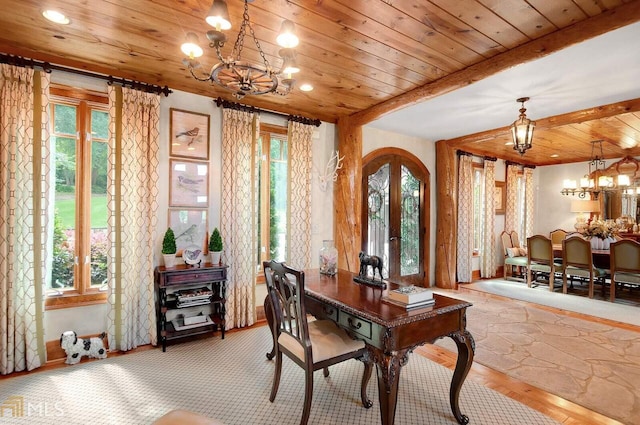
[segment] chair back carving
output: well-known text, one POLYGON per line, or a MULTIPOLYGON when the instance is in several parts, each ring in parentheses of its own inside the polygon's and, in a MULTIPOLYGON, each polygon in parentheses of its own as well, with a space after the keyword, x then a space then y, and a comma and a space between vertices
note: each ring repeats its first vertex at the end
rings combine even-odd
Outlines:
POLYGON ((268 290, 274 307, 274 313, 279 334, 286 333, 296 340, 305 351, 305 362, 312 363, 311 343, 309 337, 307 318, 304 300, 304 272, 290 267, 285 264, 274 261, 263 262, 263 267, 268 290))
POLYGON ((568 233, 568 232, 562 229, 555 229, 557 230, 553 230, 550 234, 550 238, 552 242, 552 244, 561 244, 562 242, 566 237, 568 233))

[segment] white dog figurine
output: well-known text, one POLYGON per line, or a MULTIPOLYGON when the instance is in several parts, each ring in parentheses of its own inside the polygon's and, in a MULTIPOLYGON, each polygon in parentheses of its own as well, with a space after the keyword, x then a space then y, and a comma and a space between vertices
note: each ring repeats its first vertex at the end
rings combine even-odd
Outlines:
POLYGON ((78 363, 81 360, 82 356, 87 356, 91 358, 97 358, 102 359, 107 357, 107 351, 104 347, 103 339, 107 334, 103 332, 99 337, 93 337, 89 339, 78 338, 75 331, 64 331, 60 338, 60 345, 65 351, 67 355, 65 363, 70 365, 78 363))

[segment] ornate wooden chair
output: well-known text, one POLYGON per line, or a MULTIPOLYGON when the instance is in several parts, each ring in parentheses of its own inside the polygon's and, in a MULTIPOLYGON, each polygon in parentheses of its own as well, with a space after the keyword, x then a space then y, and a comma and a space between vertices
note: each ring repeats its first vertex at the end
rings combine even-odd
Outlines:
POLYGON ((524 270, 527 265, 527 258, 524 249, 520 247, 517 233, 515 231, 509 232, 503 231, 500 236, 503 247, 504 261, 504 276, 505 280, 515 280, 513 271, 514 267, 520 270, 524 270))
POLYGON ((292 268, 283 263, 272 261, 262 263, 273 309, 276 344, 275 345, 275 356, 276 360, 273 384, 269 401, 274 402, 278 389, 281 373, 283 353, 295 363, 305 370, 305 399, 300 425, 306 425, 309 419, 313 390, 313 375, 316 370, 323 369, 325 378, 329 375, 328 367, 346 360, 355 359, 363 361, 365 366, 361 386, 361 398, 364 408, 373 406, 366 394, 366 388, 372 373, 373 364, 365 347, 364 342, 352 339, 345 331, 330 320, 320 320, 308 321, 305 307, 304 272, 292 268))
POLYGON ((571 281, 575 276, 584 279, 588 279, 588 284, 589 298, 593 298, 594 292, 594 280, 601 284, 604 292, 605 278, 608 274, 607 270, 594 267, 590 241, 577 237, 573 237, 562 241, 563 248, 562 253, 563 293, 567 294, 567 280, 570 275, 571 281))
POLYGON ((568 232, 562 229, 557 229, 551 232, 550 233, 550 238, 552 242, 552 244, 562 244, 562 242, 566 237, 568 233, 568 232))
POLYGON ((640 243, 630 239, 622 239, 615 242, 610 245, 610 260, 611 274, 610 297, 610 301, 614 303, 617 284, 626 284, 636 286, 640 285, 640 243))
POLYGON ((561 270, 562 266, 560 262, 554 261, 553 247, 550 239, 543 235, 535 235, 527 238, 527 283, 528 287, 532 287, 532 273, 539 274, 539 273, 548 274, 549 288, 550 292, 554 290, 554 281, 556 270, 561 270))

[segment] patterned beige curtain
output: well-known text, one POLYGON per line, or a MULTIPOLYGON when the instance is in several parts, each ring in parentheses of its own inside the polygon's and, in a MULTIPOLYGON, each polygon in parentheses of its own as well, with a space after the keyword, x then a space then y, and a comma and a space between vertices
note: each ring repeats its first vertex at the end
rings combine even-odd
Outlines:
POLYGON ((311 183, 312 161, 312 144, 313 126, 293 121, 289 121, 289 197, 288 228, 287 255, 288 261, 291 266, 302 269, 308 269, 311 264, 311 249, 310 245, 311 225, 310 219, 311 215, 311 183))
POLYGON ((522 239, 526 241, 526 238, 533 236, 533 229, 534 207, 534 192, 533 173, 533 169, 529 167, 524 167, 525 191, 525 234, 522 239))
MULTIPOLYGON (((518 165, 508 164, 507 167, 506 188, 507 194, 506 200, 505 223, 505 231, 510 232, 519 229, 518 221, 517 200, 517 191, 518 165)), ((522 235, 518 235, 520 241, 526 240, 522 235)))
POLYGON ((47 270, 45 266, 47 240, 46 235, 48 187, 49 134, 47 117, 49 81, 49 74, 1 63, 0 68, 0 374, 39 368, 46 360, 43 323, 43 285, 47 270))
POLYGON ((157 344, 155 320, 154 295, 153 257, 157 226, 158 167, 159 125, 159 96, 117 86, 109 86, 109 108, 110 120, 108 178, 108 239, 109 243, 108 268, 108 336, 111 349, 128 350, 144 344, 157 344))
POLYGON ((222 180, 221 231, 225 248, 225 254, 229 267, 227 277, 226 329, 250 326, 255 322, 255 303, 254 290, 256 274, 257 222, 257 167, 256 142, 259 131, 259 121, 258 116, 248 112, 229 109, 223 109, 222 138, 222 180))
POLYGON ((483 217, 483 241, 481 253, 481 278, 490 278, 496 275, 496 259, 495 222, 495 161, 485 159, 484 164, 484 190, 485 196, 484 203, 485 207, 483 217))
POLYGON ((472 276, 473 237, 473 182, 472 159, 469 155, 459 155, 458 196, 458 213, 457 236, 457 282, 472 282, 472 276))

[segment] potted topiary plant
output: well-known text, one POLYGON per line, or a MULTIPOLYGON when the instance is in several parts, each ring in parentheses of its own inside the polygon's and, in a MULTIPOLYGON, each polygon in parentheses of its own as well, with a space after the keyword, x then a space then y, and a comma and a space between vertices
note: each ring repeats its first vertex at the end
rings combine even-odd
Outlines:
POLYGON ((162 245, 162 251, 165 267, 174 267, 175 265, 177 248, 176 243, 175 235, 172 229, 169 227, 165 233, 162 245))
POLYGON ((211 262, 214 266, 220 264, 221 254, 223 248, 223 244, 221 236, 218 228, 215 228, 211 234, 209 241, 209 246, 208 246, 211 257, 211 262))

